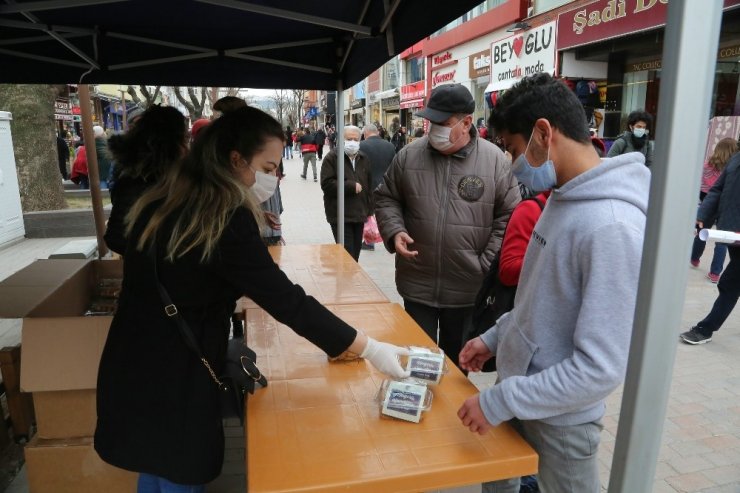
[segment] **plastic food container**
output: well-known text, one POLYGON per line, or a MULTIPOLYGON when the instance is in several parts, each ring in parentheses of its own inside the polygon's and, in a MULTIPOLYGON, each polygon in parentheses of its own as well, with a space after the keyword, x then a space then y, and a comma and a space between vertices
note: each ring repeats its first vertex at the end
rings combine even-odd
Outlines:
POLYGON ((425 384, 408 381, 384 380, 380 387, 377 397, 380 407, 381 414, 386 416, 416 423, 420 422, 423 413, 431 409, 433 394, 425 384))
POLYGON ((411 372, 410 378, 419 383, 434 384, 438 384, 441 380, 443 375, 449 371, 446 362, 444 352, 439 348, 434 348, 415 346, 409 346, 410 355, 406 357, 405 368, 411 372))

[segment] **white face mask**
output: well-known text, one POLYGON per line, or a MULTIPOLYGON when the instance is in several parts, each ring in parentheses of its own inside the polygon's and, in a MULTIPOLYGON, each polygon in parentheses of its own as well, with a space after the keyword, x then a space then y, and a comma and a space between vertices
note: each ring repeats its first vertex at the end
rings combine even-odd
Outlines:
POLYGON ((633 127, 633 135, 637 138, 641 138, 646 135, 648 134, 648 132, 645 128, 641 128, 633 127))
POLYGON ((437 124, 430 122, 430 128, 428 138, 431 146, 440 152, 444 152, 455 146, 455 143, 451 142, 450 139, 451 131, 458 125, 465 120, 461 120, 450 128, 443 125, 437 124))
POLYGON ((250 187, 250 191, 254 194, 258 202, 261 203, 269 199, 275 192, 278 182, 277 176, 255 171, 255 183, 250 187))
POLYGON ((359 151, 360 143, 356 141, 348 140, 347 140, 344 145, 345 153, 351 156, 354 156, 359 151))

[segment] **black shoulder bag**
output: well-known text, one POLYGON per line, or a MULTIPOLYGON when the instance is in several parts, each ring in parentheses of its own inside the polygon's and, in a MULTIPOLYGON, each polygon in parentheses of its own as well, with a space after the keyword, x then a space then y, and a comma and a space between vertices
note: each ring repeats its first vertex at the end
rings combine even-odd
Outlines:
POLYGON ((254 394, 256 383, 263 387, 267 386, 267 381, 256 366, 256 353, 247 346, 243 337, 235 337, 228 341, 226 360, 222 375, 217 376, 207 359, 203 355, 196 338, 189 326, 176 307, 166 289, 159 280, 157 268, 156 247, 152 247, 151 256, 154 266, 154 272, 158 290, 163 303, 165 312, 176 324, 187 346, 203 364, 218 387, 221 404, 221 411, 223 419, 238 417, 242 426, 244 419, 244 405, 246 393, 254 394))
MULTIPOLYGON (((496 320, 513 308, 517 286, 508 286, 503 284, 499 277, 499 271, 500 251, 493 260, 477 294, 472 317, 472 323, 465 341, 472 339, 481 335, 494 325, 496 320)), ((496 370, 495 356, 483 365, 482 372, 491 372, 496 370)), ((542 211, 544 204, 535 197, 526 200, 535 200, 542 211)), ((506 229, 502 239, 502 247, 506 233, 506 229)))

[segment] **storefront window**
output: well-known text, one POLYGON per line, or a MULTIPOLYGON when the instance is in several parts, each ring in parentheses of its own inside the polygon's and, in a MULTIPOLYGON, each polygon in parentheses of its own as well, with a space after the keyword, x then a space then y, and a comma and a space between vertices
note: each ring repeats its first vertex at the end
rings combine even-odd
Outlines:
POLYGON ((383 73, 384 77, 382 89, 393 89, 399 87, 399 82, 398 78, 399 72, 399 58, 395 57, 387 62, 384 67, 383 73))
POLYGON ((740 88, 738 83, 740 78, 739 69, 740 60, 723 60, 718 62, 717 66, 712 103, 712 116, 736 116, 740 115, 740 94, 737 93, 740 88))
POLYGON ((406 61, 406 75, 407 77, 406 84, 414 83, 425 79, 424 62, 424 57, 414 57, 416 58, 411 58, 406 61))

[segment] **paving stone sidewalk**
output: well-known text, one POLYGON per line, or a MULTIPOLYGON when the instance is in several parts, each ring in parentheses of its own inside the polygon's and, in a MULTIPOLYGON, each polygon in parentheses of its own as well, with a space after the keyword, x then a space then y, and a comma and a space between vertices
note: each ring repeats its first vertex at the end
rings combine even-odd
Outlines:
MULTIPOLYGON (((710 493, 740 493, 740 308, 731 316, 710 344, 699 346, 689 346, 678 342, 678 347, 660 454, 653 489, 653 493, 697 492, 710 493)), ((282 217, 284 236, 288 244, 332 243, 333 238, 323 210, 322 194, 319 183, 301 179, 302 160, 297 156, 285 162, 287 176, 281 183, 285 212, 282 217)), ((676 336, 705 315, 716 297, 716 285, 710 283, 706 276, 712 250, 708 247, 699 269, 690 269, 684 305, 682 309, 682 325, 675 328, 676 336)), ((394 259, 380 244, 375 251, 361 251, 360 263, 391 301, 400 303, 394 280, 394 259)), ((600 469, 603 492, 607 488, 617 429, 622 392, 621 388, 608 399, 600 452, 600 469)), ((8 261, 9 251, 17 252, 19 247, 0 249, 0 279, 23 267, 20 253, 15 253, 11 266, 8 261)), ((43 258, 44 248, 54 250, 63 244, 51 242, 39 247, 38 240, 27 240, 22 246, 32 246, 38 258, 43 258)), ((481 389, 493 384, 494 374, 470 376, 481 389)), ((22 473, 6 492, 25 493, 22 473)), ((445 491, 444 493, 478 493, 481 487, 477 485, 445 491)))

